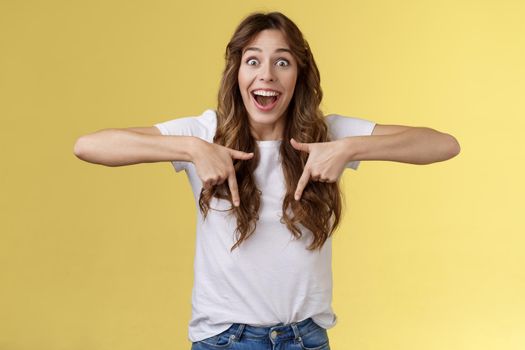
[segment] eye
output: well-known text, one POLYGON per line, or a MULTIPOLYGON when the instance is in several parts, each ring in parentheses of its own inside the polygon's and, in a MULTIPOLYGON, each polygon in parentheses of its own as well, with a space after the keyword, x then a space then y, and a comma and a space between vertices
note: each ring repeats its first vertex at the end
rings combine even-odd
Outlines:
MULTIPOLYGON (((287 59, 281 58, 277 61, 277 65, 281 67, 286 67, 290 65, 289 61, 287 59), (280 62, 284 62, 284 64, 280 64, 280 62)), ((253 61, 257 62, 257 59, 250 57, 245 61, 247 65, 252 66, 256 65, 256 63, 254 64, 250 63, 253 61)))
POLYGON ((290 62, 289 64, 288 60, 284 59, 279 59, 278 63, 280 62, 284 62, 287 64, 283 65, 281 65, 277 64, 282 67, 284 67, 289 66, 290 62))

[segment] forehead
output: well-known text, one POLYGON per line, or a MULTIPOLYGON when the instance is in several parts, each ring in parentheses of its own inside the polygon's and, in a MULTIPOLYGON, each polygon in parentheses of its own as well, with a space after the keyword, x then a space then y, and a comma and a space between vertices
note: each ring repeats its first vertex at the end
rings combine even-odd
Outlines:
POLYGON ((260 32, 244 47, 242 53, 251 52, 265 52, 269 53, 280 52, 287 52, 291 54, 291 51, 286 39, 285 35, 279 30, 275 29, 268 29, 260 32))

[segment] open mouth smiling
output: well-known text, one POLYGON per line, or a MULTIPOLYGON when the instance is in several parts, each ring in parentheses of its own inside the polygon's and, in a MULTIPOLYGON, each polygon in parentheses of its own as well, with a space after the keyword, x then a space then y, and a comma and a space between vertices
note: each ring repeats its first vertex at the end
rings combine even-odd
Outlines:
POLYGON ((255 89, 250 92, 250 94, 254 103, 259 110, 266 111, 272 110, 275 106, 280 98, 281 94, 279 91, 268 89, 255 89))

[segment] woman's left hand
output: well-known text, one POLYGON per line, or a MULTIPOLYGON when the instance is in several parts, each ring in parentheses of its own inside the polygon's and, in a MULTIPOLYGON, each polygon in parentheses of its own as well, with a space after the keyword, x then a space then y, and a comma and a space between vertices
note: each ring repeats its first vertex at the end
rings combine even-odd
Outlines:
POLYGON ((299 143, 292 138, 290 142, 295 149, 309 153, 309 155, 295 193, 295 199, 300 200, 303 191, 310 180, 324 182, 336 182, 343 172, 348 161, 342 140, 337 140, 328 142, 308 143, 299 143))

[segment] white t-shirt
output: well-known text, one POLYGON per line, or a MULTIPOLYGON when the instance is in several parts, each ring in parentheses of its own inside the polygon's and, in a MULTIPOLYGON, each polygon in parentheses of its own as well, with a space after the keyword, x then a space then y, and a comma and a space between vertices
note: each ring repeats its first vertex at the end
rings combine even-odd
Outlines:
MULTIPOLYGON (((236 242, 235 232, 236 224, 234 215, 228 215, 229 201, 212 198, 208 215, 204 222, 198 204, 202 183, 192 162, 172 161, 175 171, 185 170, 191 184, 197 211, 196 236, 196 247, 194 265, 194 283, 192 293, 192 316, 189 326, 189 341, 194 342, 213 336, 227 329, 234 323, 242 323, 254 326, 270 326, 280 323, 287 324, 300 321, 310 317, 320 326, 327 329, 336 325, 337 318, 331 307, 332 297, 332 238, 328 238, 321 250, 309 251, 305 249, 311 242, 312 233, 301 225, 303 236, 297 240, 280 220, 282 216, 282 204, 285 192, 283 172, 280 163, 279 147, 282 140, 256 141, 260 151, 260 162, 254 173, 257 188, 262 192, 261 205, 255 233, 230 253, 230 249, 236 242)), ((212 143, 216 127, 216 112, 209 108, 202 115, 178 118, 155 124, 163 135, 176 135, 195 136, 212 143)), ((333 114, 325 117, 332 140, 352 136, 371 135, 375 122, 364 119, 333 114)), ((357 170, 360 161, 352 161, 345 166, 357 170)))

